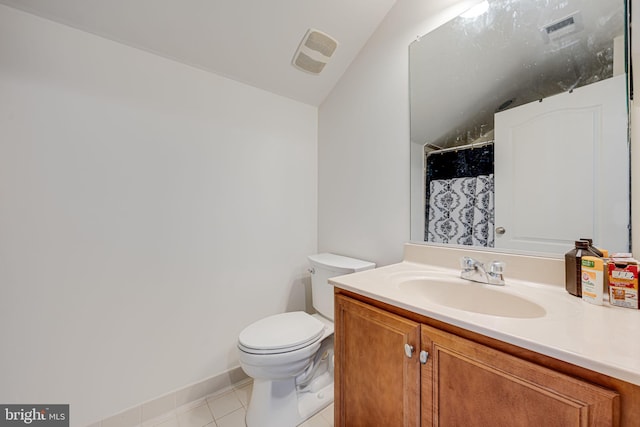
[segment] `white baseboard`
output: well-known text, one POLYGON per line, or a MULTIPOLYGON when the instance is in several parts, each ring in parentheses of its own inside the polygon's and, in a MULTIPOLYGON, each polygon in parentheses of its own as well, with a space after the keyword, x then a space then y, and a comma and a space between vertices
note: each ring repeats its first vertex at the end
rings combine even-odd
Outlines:
POLYGON ((243 382, 249 378, 239 366, 217 375, 166 394, 136 406, 92 424, 88 427, 135 427, 189 404, 200 400, 207 396, 224 391, 239 383, 243 382))

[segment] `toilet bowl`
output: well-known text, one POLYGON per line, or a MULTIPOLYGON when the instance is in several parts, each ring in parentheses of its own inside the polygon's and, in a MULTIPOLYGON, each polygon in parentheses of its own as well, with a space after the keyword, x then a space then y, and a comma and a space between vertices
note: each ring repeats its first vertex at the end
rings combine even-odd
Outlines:
POLYGON ((331 277, 375 268, 373 263, 337 255, 324 253, 310 256, 313 306, 319 312, 312 315, 301 311, 278 314, 264 318, 246 327, 238 337, 239 360, 242 368, 253 380, 253 388, 245 420, 248 427, 295 427, 333 402, 333 331, 333 287, 326 281, 331 277))

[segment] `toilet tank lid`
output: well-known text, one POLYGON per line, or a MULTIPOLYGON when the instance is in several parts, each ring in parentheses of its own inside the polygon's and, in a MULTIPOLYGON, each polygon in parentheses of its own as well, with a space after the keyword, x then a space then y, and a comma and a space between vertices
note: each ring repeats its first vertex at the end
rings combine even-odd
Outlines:
POLYGON ((320 266, 339 273, 348 273, 361 271, 375 268, 376 264, 371 262, 330 253, 319 253, 321 254, 310 255, 308 258, 313 266, 320 266))

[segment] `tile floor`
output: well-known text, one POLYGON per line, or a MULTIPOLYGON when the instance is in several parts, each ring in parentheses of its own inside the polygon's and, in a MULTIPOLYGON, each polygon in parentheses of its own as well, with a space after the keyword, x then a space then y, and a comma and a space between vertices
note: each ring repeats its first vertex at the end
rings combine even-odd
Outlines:
MULTIPOLYGON (((231 388, 187 404, 169 413, 143 423, 141 427, 245 427, 245 415, 252 388, 252 381, 248 380, 235 385, 231 388)), ((304 423, 299 427, 330 427, 334 426, 333 417, 333 403, 304 423)))

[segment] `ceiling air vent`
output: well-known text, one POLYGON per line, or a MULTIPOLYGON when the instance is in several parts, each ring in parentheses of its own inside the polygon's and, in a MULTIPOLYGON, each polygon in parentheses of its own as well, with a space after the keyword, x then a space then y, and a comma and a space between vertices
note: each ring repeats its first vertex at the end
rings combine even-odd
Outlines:
POLYGON ((314 29, 309 29, 303 38, 293 58, 292 64, 299 69, 314 74, 319 74, 335 51, 338 45, 337 41, 325 33, 314 29))
POLYGON ((558 41, 572 34, 580 32, 583 28, 581 13, 578 11, 566 17, 544 26, 541 30, 545 43, 558 41))

